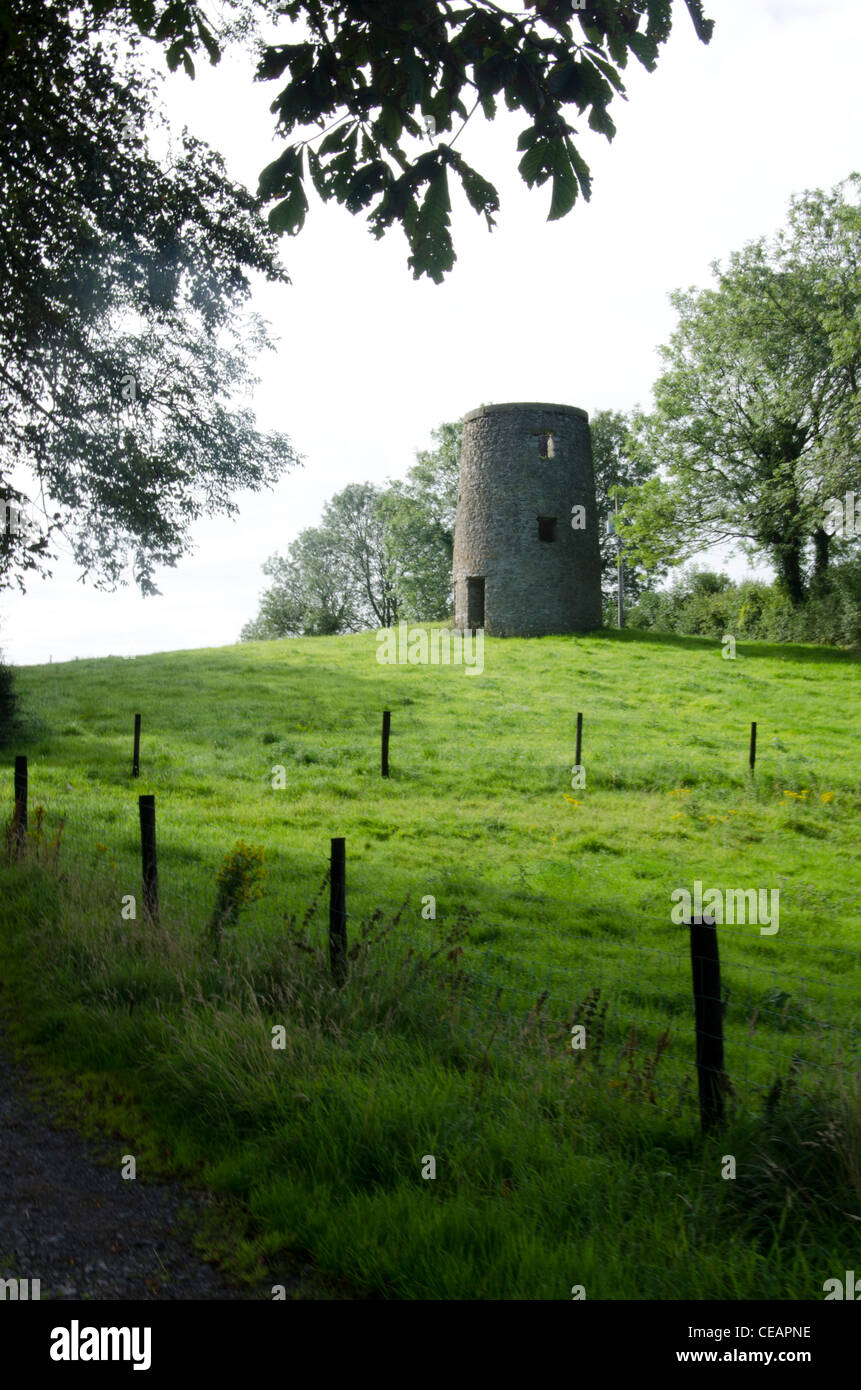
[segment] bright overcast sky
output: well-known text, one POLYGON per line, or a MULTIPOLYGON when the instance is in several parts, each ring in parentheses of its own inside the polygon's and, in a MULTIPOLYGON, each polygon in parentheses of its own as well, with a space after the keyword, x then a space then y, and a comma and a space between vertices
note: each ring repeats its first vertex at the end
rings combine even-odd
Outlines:
MULTIPOLYGON (((32 581, 27 595, 3 594, 0 640, 9 661, 26 663, 228 644, 256 612, 264 559, 318 521, 324 500, 350 482, 403 476, 434 427, 486 402, 533 400, 569 403, 591 411, 647 406, 658 367, 656 348, 668 338, 675 319, 666 297, 674 287, 707 284, 710 263, 782 224, 790 195, 809 187, 831 187, 861 164, 858 153, 861 8, 857 0, 706 0, 717 27, 710 46, 699 44, 680 0, 675 28, 653 75, 633 64, 626 78, 630 101, 612 106, 619 132, 611 145, 581 122, 582 148, 593 171, 593 195, 559 223, 546 223, 550 187, 528 191, 517 173, 516 136, 525 118, 504 111, 491 126, 476 114, 458 143, 467 160, 497 184, 503 205, 493 234, 455 192, 453 223, 457 264, 442 286, 411 279, 403 234, 396 228, 376 242, 363 219, 319 202, 314 193, 303 233, 281 243, 291 286, 260 286, 253 305, 272 324, 278 351, 258 363, 261 383, 256 401, 260 425, 286 432, 306 461, 268 494, 240 494, 238 517, 201 523, 194 529, 194 550, 158 578, 161 597, 144 599, 131 587, 106 595, 80 583, 70 561, 57 564, 52 580, 32 581)), ((254 189, 260 170, 283 146, 272 138, 274 83, 252 85, 250 60, 201 69, 194 82, 175 74, 163 94, 169 117, 224 153, 231 174, 254 189)))

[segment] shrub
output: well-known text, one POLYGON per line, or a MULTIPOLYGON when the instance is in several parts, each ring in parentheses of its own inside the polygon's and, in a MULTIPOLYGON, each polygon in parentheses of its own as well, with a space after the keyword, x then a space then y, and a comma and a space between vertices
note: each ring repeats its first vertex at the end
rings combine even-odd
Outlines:
POLYGON ((219 951, 224 928, 235 925, 240 909, 249 902, 263 896, 261 881, 267 873, 263 865, 264 852, 261 846, 250 846, 240 840, 225 857, 216 879, 217 887, 216 903, 208 928, 211 942, 217 956, 219 951))
POLYGON ((805 604, 796 609, 779 586, 749 579, 735 584, 728 576, 694 569, 677 576, 667 590, 642 594, 628 612, 629 627, 720 638, 727 633, 753 640, 775 642, 809 642, 850 647, 861 647, 861 559, 834 566, 813 585, 805 604))

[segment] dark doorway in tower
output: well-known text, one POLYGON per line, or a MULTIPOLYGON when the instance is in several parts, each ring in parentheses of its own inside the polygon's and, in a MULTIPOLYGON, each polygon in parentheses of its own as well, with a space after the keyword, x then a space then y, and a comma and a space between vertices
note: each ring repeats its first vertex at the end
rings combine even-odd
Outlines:
POLYGON ((467 577, 467 628, 472 629, 483 629, 485 624, 485 577, 467 577))
POLYGON ((557 519, 554 517, 538 517, 538 537, 540 541, 549 542, 553 542, 556 538, 556 527, 557 519))

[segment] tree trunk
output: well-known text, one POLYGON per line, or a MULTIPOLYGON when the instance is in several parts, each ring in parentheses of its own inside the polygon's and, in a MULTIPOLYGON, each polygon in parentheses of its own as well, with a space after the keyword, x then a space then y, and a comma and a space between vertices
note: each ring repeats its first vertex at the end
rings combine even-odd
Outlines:
POLYGON ((821 526, 814 532, 815 562, 814 572, 817 579, 825 576, 829 566, 830 536, 821 526))
POLYGON ((798 608, 804 603, 806 595, 805 583, 801 560, 801 546, 797 540, 784 540, 776 549, 776 566, 779 578, 793 606, 798 608))

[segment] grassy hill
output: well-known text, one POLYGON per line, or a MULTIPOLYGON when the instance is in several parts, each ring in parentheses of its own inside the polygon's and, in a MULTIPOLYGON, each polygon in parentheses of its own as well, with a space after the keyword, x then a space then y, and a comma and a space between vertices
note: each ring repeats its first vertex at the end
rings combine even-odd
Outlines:
MULTIPOLYGON (((735 662, 706 640, 608 632, 580 638, 486 641, 483 673, 452 667, 378 665, 373 633, 24 668, 19 687, 37 724, 28 747, 31 833, 27 856, 2 868, 0 959, 22 1037, 51 1065, 122 1090, 131 1107, 112 1110, 131 1153, 166 1143, 177 1166, 202 1164, 209 1183, 243 1199, 251 1221, 239 1255, 249 1269, 264 1257, 276 1283, 279 1249, 307 1249, 322 1269, 389 1297, 567 1298, 578 1284, 589 1298, 816 1298, 857 1249, 859 1101, 858 661, 832 650, 740 644, 735 662), (704 1141, 698 1131, 689 950, 686 929, 671 920, 671 893, 698 880, 707 888, 779 889, 779 931, 763 935, 756 924, 720 927, 730 1128, 704 1141), (214 957, 208 932, 221 862, 239 841, 262 848, 267 876, 214 957), (326 970, 327 872, 330 837, 346 837, 350 975, 336 990, 326 970), (162 924, 155 928, 142 913, 137 795, 156 795, 162 924), (572 789, 576 712, 583 711, 585 789, 572 789), (379 776, 381 710, 392 710, 391 777, 379 776), (143 714, 141 779, 130 778, 133 714, 143 714), (749 722, 759 724, 756 776, 747 768, 749 722), (737 1158, 737 1178, 721 1178, 724 1154, 737 1158), (586 1026, 586 1049, 571 1048, 574 1024, 586 1026), (138 901, 135 921, 121 915, 129 894, 138 901)), ((7 809, 11 809, 11 757, 4 758, 7 809)))

